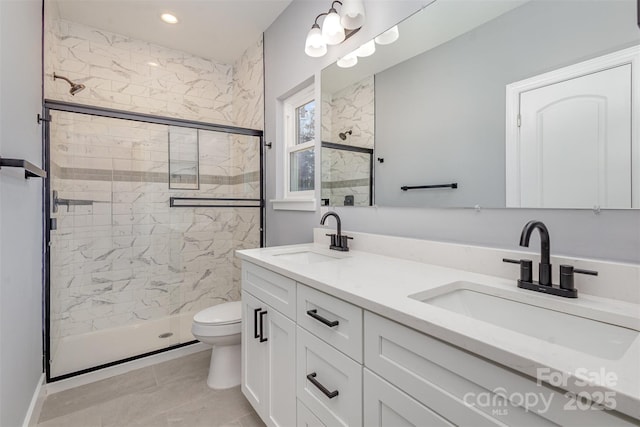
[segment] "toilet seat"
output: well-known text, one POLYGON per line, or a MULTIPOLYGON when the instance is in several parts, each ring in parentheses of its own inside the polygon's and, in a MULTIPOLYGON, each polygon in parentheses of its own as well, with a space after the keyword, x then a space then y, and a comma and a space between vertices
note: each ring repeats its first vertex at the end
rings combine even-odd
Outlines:
POLYGON ((241 312, 242 308, 240 300, 233 302, 228 302, 216 305, 200 311, 196 313, 193 319, 193 322, 203 325, 227 325, 241 322, 241 312))

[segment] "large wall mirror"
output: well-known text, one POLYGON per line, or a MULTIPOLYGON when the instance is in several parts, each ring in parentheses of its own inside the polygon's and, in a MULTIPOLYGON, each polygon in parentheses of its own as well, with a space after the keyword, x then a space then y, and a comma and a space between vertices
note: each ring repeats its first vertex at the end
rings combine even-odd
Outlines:
POLYGON ((436 0, 367 45, 322 71, 322 203, 331 205, 433 207, 640 208, 640 35, 636 19, 636 0, 436 0))

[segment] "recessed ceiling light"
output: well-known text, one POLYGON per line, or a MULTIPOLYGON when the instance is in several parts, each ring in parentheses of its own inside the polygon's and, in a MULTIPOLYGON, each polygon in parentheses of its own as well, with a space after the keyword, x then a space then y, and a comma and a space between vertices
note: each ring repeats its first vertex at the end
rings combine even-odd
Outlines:
POLYGON ((171 24, 176 24, 178 21, 177 17, 169 13, 164 13, 161 15, 161 19, 165 22, 171 24))

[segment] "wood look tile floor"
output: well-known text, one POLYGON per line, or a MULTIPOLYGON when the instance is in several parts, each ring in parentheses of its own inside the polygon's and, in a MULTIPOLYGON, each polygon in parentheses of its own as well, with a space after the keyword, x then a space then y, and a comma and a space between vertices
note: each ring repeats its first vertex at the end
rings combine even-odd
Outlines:
POLYGON ((222 426, 237 427, 256 427, 264 425, 237 386, 227 390, 212 390, 206 385, 210 355, 210 350, 183 357, 47 396, 43 406, 37 426, 42 427, 214 427, 222 426))

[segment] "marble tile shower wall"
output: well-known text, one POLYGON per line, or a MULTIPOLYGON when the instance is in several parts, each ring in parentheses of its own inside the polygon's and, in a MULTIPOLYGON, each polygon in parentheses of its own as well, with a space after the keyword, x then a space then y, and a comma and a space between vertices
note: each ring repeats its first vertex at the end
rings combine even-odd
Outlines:
POLYGON ((233 66, 181 52, 65 20, 57 20, 45 33, 45 51, 47 55, 55 55, 54 68, 45 70, 45 93, 48 98, 117 109, 223 124, 234 124, 232 101, 233 66), (86 85, 86 89, 73 96, 69 94, 69 87, 65 82, 52 79, 54 71, 86 85))
MULTIPOLYGON (((372 75, 330 96, 323 97, 322 110, 323 124, 323 140, 340 144, 368 148, 374 148, 375 121, 374 116, 374 79, 372 75), (340 139, 338 134, 349 130, 353 132, 344 140, 340 139)), ((322 166, 322 199, 329 199, 331 205, 343 205, 347 195, 354 195, 354 205, 360 206, 369 204, 369 156, 361 153, 330 149, 323 149, 322 166)))
MULTIPOLYGON (((169 197, 259 197, 259 182, 254 172, 248 172, 232 158, 239 145, 257 152, 258 141, 249 137, 239 143, 233 135, 210 132, 200 132, 200 191, 168 190, 168 130, 166 126, 56 112, 53 116, 51 185, 61 199, 93 201, 90 205, 66 207, 62 202, 53 216, 57 218, 57 230, 52 231, 51 270, 51 304, 52 339, 198 310, 225 301, 239 299, 239 276, 234 249, 259 246, 259 210, 254 208, 169 208, 169 197)), ((258 154, 248 170, 256 170, 258 154)))
MULTIPOLYGON (((207 132, 200 132, 200 190, 168 190, 168 129, 164 126, 73 114, 54 112, 52 126, 51 167, 52 187, 61 199, 92 200, 94 204, 85 206, 60 206, 56 215, 59 225, 52 235, 51 326, 52 343, 56 346, 59 338, 197 310, 223 301, 239 299, 240 268, 234 256, 234 249, 260 246, 260 211, 255 208, 169 208, 169 196, 260 198, 258 138, 207 132)), ((262 39, 255 43, 231 66, 67 21, 48 19, 45 24, 45 98, 123 110, 258 129, 263 128, 262 39), (53 70, 85 85, 87 89, 72 97, 65 82, 51 80, 53 70)))

